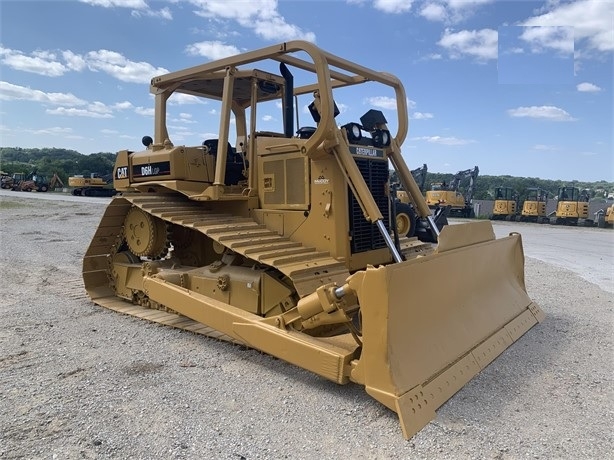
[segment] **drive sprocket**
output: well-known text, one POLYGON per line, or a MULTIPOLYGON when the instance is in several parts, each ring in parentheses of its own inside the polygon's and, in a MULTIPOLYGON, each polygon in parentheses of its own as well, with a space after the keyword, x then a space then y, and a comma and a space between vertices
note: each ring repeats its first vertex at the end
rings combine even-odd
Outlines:
POLYGON ((124 223, 124 237, 130 251, 137 256, 148 257, 154 259, 164 257, 168 251, 167 236, 167 224, 162 220, 151 215, 137 207, 132 207, 127 214, 124 223))

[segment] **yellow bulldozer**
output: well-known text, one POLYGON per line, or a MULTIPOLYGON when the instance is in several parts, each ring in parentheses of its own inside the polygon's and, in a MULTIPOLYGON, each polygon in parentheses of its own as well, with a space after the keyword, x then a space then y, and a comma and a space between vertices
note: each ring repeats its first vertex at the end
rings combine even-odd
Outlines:
POLYGON ((440 232, 400 151, 408 129, 407 97, 401 80, 387 73, 375 71, 333 55, 306 41, 291 41, 152 78, 150 90, 156 99, 153 137, 143 137, 143 151, 118 151, 114 173, 114 188, 120 192, 107 207, 83 259, 83 276, 86 289, 94 303, 127 314, 253 347, 340 384, 356 383, 364 386, 368 394, 398 414, 404 436, 409 438, 435 417, 435 410, 544 316, 525 291, 523 246, 518 233, 496 240, 490 221, 445 226, 440 232), (219 100, 219 130, 216 136, 196 145, 174 145, 170 132, 169 102, 176 93, 198 97, 214 105, 219 100), (397 99, 392 133, 383 112, 371 109, 358 120, 338 124, 335 100, 353 96, 360 85, 371 91, 386 91, 397 99), (389 165, 394 167, 419 219, 415 238, 395 237, 390 210, 389 165), (293 114, 305 98, 313 121, 304 127, 293 114), (261 128, 273 110, 279 110, 280 131, 261 128), (440 289, 441 274, 447 278, 446 289, 440 289))

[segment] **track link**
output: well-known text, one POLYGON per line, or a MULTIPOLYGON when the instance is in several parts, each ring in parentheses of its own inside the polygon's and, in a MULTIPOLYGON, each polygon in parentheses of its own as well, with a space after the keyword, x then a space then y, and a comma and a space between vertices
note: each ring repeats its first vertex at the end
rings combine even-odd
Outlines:
MULTIPOLYGON (((95 303, 118 312, 225 340, 238 342, 208 327, 177 314, 153 309, 133 304, 116 296, 111 284, 109 258, 121 242, 124 220, 132 205, 169 223, 198 231, 220 244, 256 262, 277 269, 292 280, 299 296, 310 294, 323 284, 334 282, 342 284, 350 274, 344 264, 330 256, 329 252, 319 251, 283 236, 250 218, 206 210, 201 202, 193 201, 181 195, 147 195, 136 193, 114 198, 105 211, 83 260, 83 277, 87 292, 95 303)), ((401 249, 406 256, 423 251, 427 245, 415 239, 402 238, 401 249)))

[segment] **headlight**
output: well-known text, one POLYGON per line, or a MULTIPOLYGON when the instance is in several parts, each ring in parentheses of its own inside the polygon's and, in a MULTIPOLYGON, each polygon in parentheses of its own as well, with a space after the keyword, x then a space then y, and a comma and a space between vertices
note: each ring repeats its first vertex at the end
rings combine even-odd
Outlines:
POLYGON ((356 123, 349 123, 341 127, 346 130, 349 143, 356 143, 362 139, 362 133, 361 126, 356 123))
POLYGON ((374 147, 386 147, 390 145, 391 137, 389 131, 380 129, 376 129, 371 133, 373 141, 374 147))

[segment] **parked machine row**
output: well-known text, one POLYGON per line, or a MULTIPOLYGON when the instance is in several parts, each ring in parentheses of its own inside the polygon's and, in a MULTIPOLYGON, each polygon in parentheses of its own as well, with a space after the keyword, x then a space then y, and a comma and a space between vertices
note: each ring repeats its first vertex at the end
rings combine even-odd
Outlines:
POLYGON ((50 180, 44 175, 38 174, 35 170, 28 173, 24 173, 2 174, 0 185, 2 189, 9 189, 15 191, 25 191, 29 192, 33 191, 40 192, 46 192, 54 187, 62 181, 55 173, 50 180))
POLYGON ((495 192, 495 200, 491 220, 513 220, 519 222, 533 222, 545 224, 594 227, 596 223, 601 228, 611 226, 614 220, 613 211, 613 206, 598 211, 595 220, 589 216, 589 196, 586 190, 582 190, 573 186, 565 186, 559 188, 557 196, 553 198, 556 202, 556 209, 548 214, 546 208, 549 193, 545 190, 538 188, 530 188, 525 191, 526 197, 521 208, 519 204, 519 193, 511 187, 496 187, 495 192))
POLYGON ((547 215, 546 207, 548 191, 538 188, 530 188, 526 190, 526 197, 521 208, 519 204, 519 194, 515 189, 508 187, 496 187, 494 195, 495 198, 491 220, 514 220, 518 222, 525 222, 548 223, 549 219, 547 215))
MULTIPOLYGON (((59 175, 55 174, 49 179, 44 175, 39 174, 35 171, 28 173, 16 173, 10 174, 2 173, 0 185, 4 189, 9 189, 14 191, 41 192, 46 192, 60 187, 64 188, 65 186, 59 175)), ((111 174, 102 177, 94 173, 87 177, 80 175, 72 176, 68 178, 68 187, 72 195, 79 196, 111 197, 117 193, 113 186, 113 175, 111 174)))

